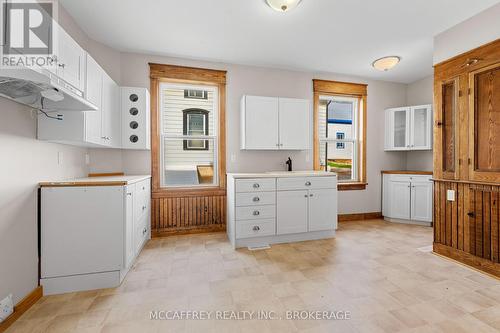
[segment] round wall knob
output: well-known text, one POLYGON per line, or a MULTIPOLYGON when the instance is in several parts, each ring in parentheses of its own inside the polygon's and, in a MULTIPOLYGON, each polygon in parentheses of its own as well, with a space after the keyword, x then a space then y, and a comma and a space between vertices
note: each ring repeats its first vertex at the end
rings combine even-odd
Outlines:
POLYGON ((137 94, 131 94, 129 97, 130 101, 135 102, 139 101, 137 100, 139 99, 137 94))
POLYGON ((138 136, 136 135, 131 135, 130 138, 129 138, 132 143, 134 143, 138 142, 138 136))
POLYGON ((137 129, 139 125, 136 121, 132 121, 133 122, 130 122, 129 126, 131 127, 129 128, 136 129, 137 129))
POLYGON ((137 108, 133 107, 131 109, 130 107, 129 113, 134 116, 138 115, 139 111, 137 108))

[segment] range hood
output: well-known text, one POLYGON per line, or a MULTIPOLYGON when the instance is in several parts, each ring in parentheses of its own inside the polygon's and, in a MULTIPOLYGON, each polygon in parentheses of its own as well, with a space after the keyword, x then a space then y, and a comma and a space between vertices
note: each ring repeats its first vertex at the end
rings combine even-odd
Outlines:
POLYGON ((82 93, 61 79, 44 69, 39 68, 35 69, 22 67, 23 68, 0 68, 0 96, 5 97, 12 100, 46 112, 69 111, 96 111, 97 107, 82 97, 82 93))

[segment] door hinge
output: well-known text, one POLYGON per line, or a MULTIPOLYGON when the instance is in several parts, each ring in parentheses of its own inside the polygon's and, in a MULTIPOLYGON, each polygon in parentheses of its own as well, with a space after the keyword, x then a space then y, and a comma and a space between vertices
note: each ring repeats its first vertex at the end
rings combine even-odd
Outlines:
POLYGON ((463 93, 462 94, 462 90, 459 90, 459 97, 462 97, 463 93))
POLYGON ((468 158, 468 165, 471 165, 471 160, 472 159, 468 158))

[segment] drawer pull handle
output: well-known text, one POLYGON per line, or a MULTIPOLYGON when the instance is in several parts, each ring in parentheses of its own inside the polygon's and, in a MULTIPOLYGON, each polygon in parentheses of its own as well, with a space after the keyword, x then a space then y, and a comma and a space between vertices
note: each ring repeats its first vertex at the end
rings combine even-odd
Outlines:
POLYGON ((142 206, 142 210, 145 210, 146 208, 146 206, 142 206))
POLYGON ((257 183, 255 183, 254 185, 253 183, 253 188, 257 189, 258 188, 261 186, 257 183))
POLYGON ((143 185, 142 190, 145 190, 145 187, 143 185))
POLYGON ((129 196, 131 196, 133 194, 130 192, 126 194, 129 196))
POLYGON ((147 231, 147 228, 144 228, 143 231, 143 235, 146 235, 147 231))
POLYGON ((313 194, 308 195, 311 197, 313 197, 313 194))
POLYGON ((260 229, 260 227, 258 226, 254 226, 253 229, 255 231, 259 231, 260 229))
POLYGON ((253 200, 255 202, 259 202, 260 200, 260 198, 258 197, 254 197, 253 200))
POLYGON ((310 180, 309 182, 308 180, 305 184, 306 186, 310 186, 311 184, 310 180))
POLYGON ((253 215, 256 216, 260 215, 260 212, 259 211, 255 211, 254 210, 253 215))

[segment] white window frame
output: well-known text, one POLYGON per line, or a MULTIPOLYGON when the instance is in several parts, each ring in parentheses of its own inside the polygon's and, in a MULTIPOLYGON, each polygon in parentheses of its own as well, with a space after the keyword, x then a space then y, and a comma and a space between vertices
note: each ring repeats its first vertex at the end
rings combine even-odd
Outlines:
POLYGON ((192 188, 196 188, 213 187, 219 184, 219 138, 219 115, 220 111, 219 106, 219 94, 218 87, 213 85, 198 85, 164 82, 160 82, 158 89, 159 99, 159 107, 158 105, 159 115, 158 131, 160 138, 160 159, 159 164, 161 172, 160 173, 160 188, 183 188, 187 187, 192 188), (186 90, 202 90, 207 91, 207 96, 209 91, 213 93, 213 115, 214 131, 209 135, 196 136, 182 135, 177 135, 165 133, 163 128, 164 118, 163 106, 165 97, 163 91, 168 88, 186 90), (165 185, 165 168, 164 163, 165 155, 165 140, 179 141, 186 140, 208 140, 213 142, 214 157, 213 160, 213 167, 214 173, 212 184, 185 185, 165 185))
MULTIPOLYGON (((206 121, 210 115, 209 114, 206 118, 205 114, 189 114, 189 112, 186 116, 186 128, 187 136, 191 136, 190 133, 190 117, 196 115, 196 116, 200 116, 201 115, 203 120, 203 133, 205 133, 207 128, 209 125, 206 121)), ((195 140, 187 140, 187 147, 194 150, 199 149, 201 149, 198 147, 192 147, 191 148, 190 143, 195 140)), ((203 149, 206 149, 207 141, 203 139, 203 149)))
MULTIPOLYGON (((320 145, 325 143, 334 144, 336 148, 338 143, 343 143, 345 148, 345 143, 352 143, 352 156, 351 179, 339 180, 339 183, 345 182, 346 183, 356 182, 360 181, 359 169, 358 166, 360 162, 359 160, 361 157, 358 153, 358 148, 360 144, 359 133, 359 119, 361 107, 361 98, 355 97, 332 95, 320 95, 319 100, 343 101, 352 102, 353 104, 352 127, 352 139, 337 139, 335 134, 335 138, 320 137, 319 140, 320 145)), ((320 115, 320 117, 324 116, 326 125, 328 127, 328 110, 326 109, 326 115, 320 115)), ((325 168, 328 169, 328 160, 325 158, 325 168)), ((325 149, 325 154, 329 153, 327 147, 325 149)), ((327 155, 323 157, 329 157, 327 155)))

